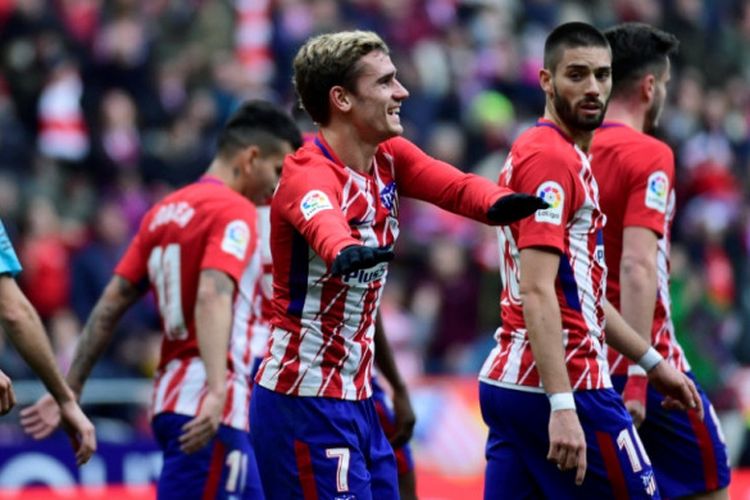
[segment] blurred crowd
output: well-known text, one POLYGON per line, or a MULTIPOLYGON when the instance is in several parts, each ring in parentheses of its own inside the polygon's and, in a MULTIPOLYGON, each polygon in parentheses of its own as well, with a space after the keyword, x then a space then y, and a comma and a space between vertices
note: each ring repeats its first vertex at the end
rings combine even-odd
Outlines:
MULTIPOLYGON (((259 97, 280 103, 297 115, 305 130, 311 127, 296 105, 291 84, 291 60, 301 43, 318 32, 355 28, 376 30, 389 43, 399 76, 411 95, 400 112, 407 136, 436 157, 495 180, 513 138, 542 114, 544 99, 537 81, 546 34, 561 21, 584 20, 603 28, 625 21, 645 21, 677 35, 682 46, 674 60, 669 98, 658 134, 674 148, 677 161, 678 215, 674 227, 672 304, 678 333, 696 375, 719 410, 750 409, 750 396, 743 395, 744 367, 750 365, 750 0, 345 0, 0 0, 0 215, 25 267, 20 282, 46 323, 61 366, 66 368, 82 325, 148 206, 169 191, 195 179, 209 165, 218 128, 242 100, 259 97)), ((494 231, 415 202, 402 201, 402 230, 382 307, 385 325, 404 375, 410 380, 428 374, 476 374, 493 341, 491 337, 499 323, 497 253, 494 231)), ((150 377, 155 369, 160 337, 154 303, 149 299, 129 314, 105 360, 96 366, 94 377, 150 377)), ((14 378, 31 375, 10 348, 0 343, 0 366, 14 378)))

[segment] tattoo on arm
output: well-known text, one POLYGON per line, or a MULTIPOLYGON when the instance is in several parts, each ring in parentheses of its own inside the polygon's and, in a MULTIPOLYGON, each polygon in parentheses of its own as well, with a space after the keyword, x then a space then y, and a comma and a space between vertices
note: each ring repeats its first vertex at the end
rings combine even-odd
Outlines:
POLYGON ((208 279, 212 282, 217 295, 233 295, 235 290, 235 282, 224 272, 213 269, 206 269, 201 272, 201 279, 208 279))
POLYGON ((80 391, 85 381, 89 375, 96 361, 110 342, 118 322, 125 311, 144 293, 134 285, 120 276, 114 276, 108 285, 89 316, 77 345, 75 354, 67 378, 74 390, 80 391))

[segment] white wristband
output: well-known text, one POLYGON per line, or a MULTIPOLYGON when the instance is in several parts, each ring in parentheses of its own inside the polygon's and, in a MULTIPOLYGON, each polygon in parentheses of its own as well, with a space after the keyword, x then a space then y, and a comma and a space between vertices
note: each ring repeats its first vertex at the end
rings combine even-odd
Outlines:
POLYGON ((562 410, 576 410, 575 401, 572 392, 565 392, 561 393, 556 393, 548 395, 549 400, 551 408, 551 412, 562 410))
POLYGON ((636 364, 632 364, 628 366, 627 375, 630 376, 644 376, 644 378, 647 374, 646 370, 645 370, 640 366, 636 364))
POLYGON ((638 361, 637 365, 647 372, 651 370, 663 360, 663 358, 654 347, 649 347, 649 348, 638 361))

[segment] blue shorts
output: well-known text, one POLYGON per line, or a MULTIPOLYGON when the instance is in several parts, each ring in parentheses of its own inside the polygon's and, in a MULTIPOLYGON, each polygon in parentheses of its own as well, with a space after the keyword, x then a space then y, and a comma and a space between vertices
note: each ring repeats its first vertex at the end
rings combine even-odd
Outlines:
MULTIPOLYGON (((387 438, 391 437, 395 431, 395 416, 391 405, 385 392, 374 377, 371 379, 373 391, 372 399, 382 427, 387 438)), ((410 472, 414 470, 414 463, 412 455, 411 448, 408 443, 394 450, 397 466, 397 471, 399 476, 410 472)))
POLYGON ((398 482, 394 454, 380 425, 372 400, 352 401, 318 397, 300 397, 283 395, 256 385, 251 400, 251 435, 258 462, 261 479, 266 497, 270 500, 306 499, 362 500, 398 499, 398 482))
POLYGON ((566 499, 655 499, 660 498, 651 468, 630 417, 617 393, 611 389, 579 391, 574 394, 579 419, 586 437, 587 449, 587 468, 583 485, 575 485, 575 469, 561 472, 554 463, 546 459, 549 448, 548 426, 551 407, 545 394, 511 389, 480 383, 480 404, 484 420, 490 428, 486 451, 487 464, 484 499, 516 499, 543 498, 566 499))
POLYGON ((209 444, 192 454, 186 454, 181 451, 179 445, 179 437, 182 433, 182 426, 190 421, 193 417, 171 413, 161 413, 153 418, 152 427, 157 441, 163 452, 163 466, 157 486, 157 498, 162 499, 236 499, 256 500, 264 498, 258 473, 256 460, 250 441, 248 433, 222 424, 217 434, 209 444))
MULTIPOLYGON (((638 430, 644 445, 651 459, 660 491, 664 497, 672 498, 714 491, 728 486, 730 479, 730 468, 728 464, 728 455, 720 425, 714 409, 704 392, 696 383, 704 405, 704 421, 699 420, 694 411, 665 410, 661 405, 664 397, 649 385, 647 393, 646 419, 638 430)), ((623 376, 614 376, 612 380, 616 391, 621 394, 627 378, 623 376)), ((691 373, 686 374, 695 382, 691 373)))

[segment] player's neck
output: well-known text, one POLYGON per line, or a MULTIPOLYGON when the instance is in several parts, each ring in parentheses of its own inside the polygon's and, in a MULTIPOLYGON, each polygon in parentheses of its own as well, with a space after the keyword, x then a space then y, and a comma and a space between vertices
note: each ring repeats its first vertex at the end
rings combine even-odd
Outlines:
POLYGON ((230 164, 220 158, 216 157, 209 166, 204 175, 208 175, 217 179, 229 187, 229 188, 239 192, 241 191, 241 176, 235 172, 236 169, 230 164))
POLYGON ((587 131, 573 128, 564 123, 548 106, 545 110, 544 118, 552 122, 580 148, 584 152, 588 153, 593 136, 593 131, 587 131))
POLYGON ((624 102, 620 100, 612 99, 609 104, 605 119, 607 121, 612 121, 621 123, 641 132, 644 132, 645 111, 641 110, 631 102, 624 102))
POLYGON ((360 173, 366 174, 370 172, 373 163, 373 159, 377 148, 377 144, 373 145, 367 143, 361 139, 353 128, 340 125, 331 124, 331 125, 320 128, 320 132, 338 158, 348 167, 360 173))

